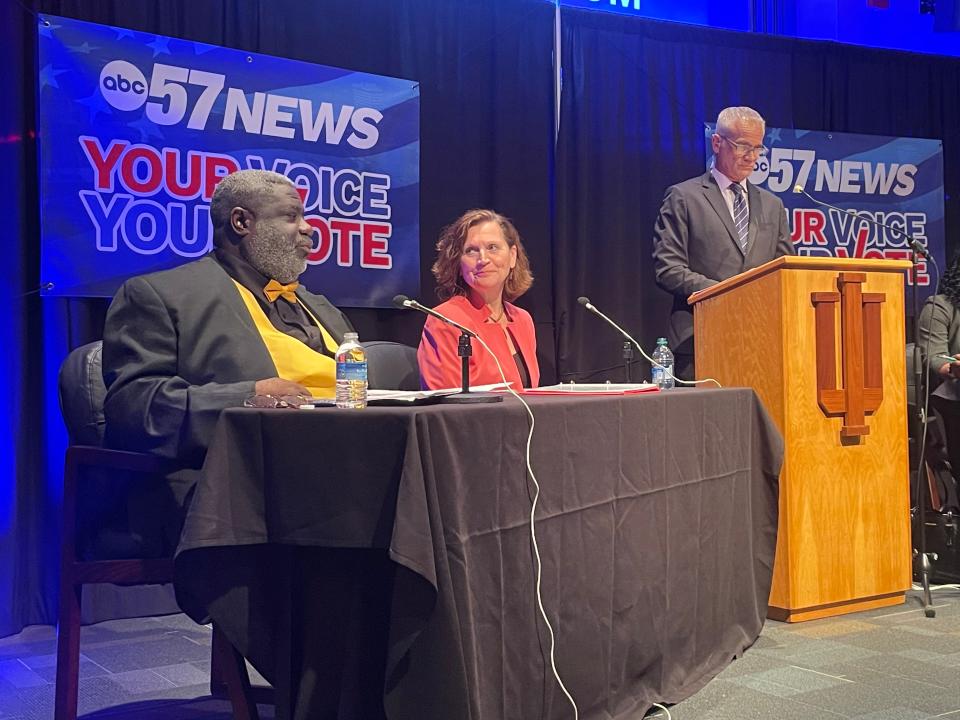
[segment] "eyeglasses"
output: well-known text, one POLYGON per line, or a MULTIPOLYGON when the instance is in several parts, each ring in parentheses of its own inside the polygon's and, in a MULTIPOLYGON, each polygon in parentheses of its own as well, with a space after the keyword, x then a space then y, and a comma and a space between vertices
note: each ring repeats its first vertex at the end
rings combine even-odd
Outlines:
POLYGON ((276 397, 271 395, 252 395, 244 400, 243 406, 251 408, 297 408, 309 402, 312 398, 298 395, 288 395, 276 397))
POLYGON ((768 149, 766 146, 762 145, 753 146, 748 144, 735 142, 718 133, 719 136, 733 147, 738 156, 745 156, 749 154, 755 154, 759 157, 767 155, 768 149))

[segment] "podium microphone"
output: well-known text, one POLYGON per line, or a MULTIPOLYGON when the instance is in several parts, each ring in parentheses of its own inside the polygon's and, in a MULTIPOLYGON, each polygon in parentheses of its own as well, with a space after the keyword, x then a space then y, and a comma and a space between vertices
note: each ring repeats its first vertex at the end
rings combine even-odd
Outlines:
POLYGON ((476 337, 476 333, 456 322, 450 319, 431 308, 427 307, 403 294, 397 294, 392 300, 392 304, 399 309, 413 309, 434 317, 456 328, 466 335, 472 338, 476 337))
POLYGON ((793 189, 794 194, 802 194, 817 205, 823 206, 864 220, 876 226, 890 230, 900 235, 906 239, 910 247, 916 254, 921 256, 931 262, 935 262, 926 247, 907 233, 902 229, 878 221, 870 215, 853 209, 847 209, 838 207, 820 200, 814 197, 804 189, 802 185, 796 184, 793 189))

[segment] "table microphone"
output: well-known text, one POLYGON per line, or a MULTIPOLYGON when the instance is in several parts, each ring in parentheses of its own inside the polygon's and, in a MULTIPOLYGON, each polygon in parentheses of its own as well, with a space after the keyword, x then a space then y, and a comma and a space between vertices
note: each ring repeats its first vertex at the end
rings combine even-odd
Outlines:
POLYGON ((483 341, 477 334, 433 309, 429 308, 402 294, 393 297, 393 304, 397 307, 403 309, 413 309, 434 317, 458 329, 461 333, 458 345, 458 355, 461 359, 461 392, 441 397, 441 401, 447 403, 476 403, 499 402, 503 400, 503 395, 486 392, 469 391, 469 360, 472 355, 471 338, 476 338, 488 351, 492 353, 483 341))
POLYGON ((640 353, 646 360, 654 365, 660 365, 647 355, 637 341, 622 328, 593 305, 588 298, 584 296, 580 296, 576 301, 587 310, 598 316, 619 332, 638 349, 640 353))
POLYGON ((796 184, 793 189, 794 194, 803 194, 814 203, 864 220, 876 226, 885 228, 899 234, 907 240, 910 247, 914 252, 930 261, 934 261, 926 247, 903 230, 894 226, 880 222, 867 213, 847 208, 841 208, 817 199, 809 193, 805 191, 802 185, 796 184))
MULTIPOLYGON (((593 305, 588 298, 584 296, 578 297, 577 302, 590 312, 594 313, 619 332, 629 341, 633 344, 644 358, 650 363, 652 367, 659 367, 665 370, 670 370, 656 361, 647 354, 635 339, 631 336, 622 328, 593 305)), ((696 386, 698 383, 711 382, 715 383, 719 387, 723 387, 718 381, 712 378, 707 378, 700 380, 693 380, 689 381, 680 379, 675 377, 675 381, 680 384, 696 386)))
POLYGON ((413 309, 434 317, 450 325, 455 327, 463 333, 472 338, 477 337, 476 333, 431 308, 427 307, 403 294, 394 295, 392 302, 394 306, 400 309, 413 309))

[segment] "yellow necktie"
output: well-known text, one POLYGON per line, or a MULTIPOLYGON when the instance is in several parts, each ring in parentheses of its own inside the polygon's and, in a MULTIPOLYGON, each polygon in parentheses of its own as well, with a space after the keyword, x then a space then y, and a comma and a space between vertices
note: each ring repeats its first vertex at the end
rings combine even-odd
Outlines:
POLYGON ((264 288, 264 292, 268 300, 272 303, 276 301, 278 297, 282 297, 292 303, 296 303, 297 299, 295 292, 299 285, 297 281, 287 284, 282 284, 272 278, 264 288))

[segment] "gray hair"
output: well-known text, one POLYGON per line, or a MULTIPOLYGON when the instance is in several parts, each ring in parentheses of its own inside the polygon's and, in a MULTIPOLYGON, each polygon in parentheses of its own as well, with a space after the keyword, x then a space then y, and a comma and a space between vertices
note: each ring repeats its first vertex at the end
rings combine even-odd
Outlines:
POLYGON ((739 122, 746 124, 759 124, 765 134, 765 120, 757 111, 749 107, 743 106, 736 106, 723 109, 718 115, 716 133, 727 135, 735 131, 734 126, 739 122))
POLYGON ((251 169, 253 170, 239 170, 224 177, 216 186, 210 205, 210 216, 214 228, 224 227, 229 224, 232 209, 239 206, 248 209, 253 209, 259 206, 265 196, 269 194, 271 185, 281 185, 294 186, 291 180, 283 175, 272 171, 251 169))

